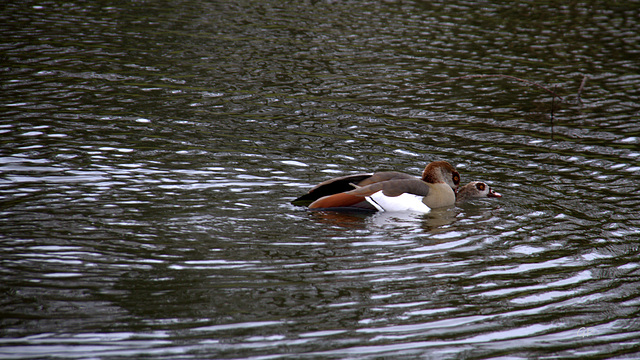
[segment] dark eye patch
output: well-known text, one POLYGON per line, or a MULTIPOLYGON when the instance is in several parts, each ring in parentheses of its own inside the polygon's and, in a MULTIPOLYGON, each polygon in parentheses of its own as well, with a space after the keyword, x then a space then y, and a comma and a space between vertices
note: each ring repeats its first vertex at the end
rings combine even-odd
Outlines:
POLYGON ((477 182, 476 187, 479 191, 484 191, 485 189, 485 184, 483 183, 478 183, 477 182))
POLYGON ((453 174, 453 175, 452 179, 454 183, 455 184, 459 184, 460 181, 460 177, 458 173, 456 172, 454 173, 453 174))

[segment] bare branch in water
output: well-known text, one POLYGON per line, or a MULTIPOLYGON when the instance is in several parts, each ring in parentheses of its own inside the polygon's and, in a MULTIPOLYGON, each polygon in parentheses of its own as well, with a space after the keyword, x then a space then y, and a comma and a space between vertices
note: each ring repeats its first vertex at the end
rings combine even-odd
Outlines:
POLYGON ((584 75, 581 83, 577 94, 577 98, 581 105, 583 102, 581 98, 581 95, 584 89, 584 87, 588 77, 585 75, 584 75))
MULTIPOLYGON (((537 87, 552 95, 552 100, 550 112, 551 140, 553 140, 554 134, 554 122, 555 100, 557 97, 562 102, 564 102, 564 98, 557 93, 557 87, 554 86, 553 90, 539 83, 509 75, 495 74, 480 74, 478 75, 469 75, 450 78, 442 81, 430 83, 425 85, 427 87, 438 85, 449 82, 466 79, 479 78, 503 78, 513 80, 537 87)), ((583 91, 588 77, 584 75, 577 94, 577 99, 581 105, 583 103, 581 96, 583 91)))
POLYGON ((555 95, 552 99, 550 115, 551 133, 551 139, 553 142, 554 138, 554 115, 555 97, 556 99, 555 95))
MULTIPOLYGON (((556 92, 557 88, 551 89, 533 81, 528 80, 509 75, 495 74, 485 74, 483 75, 469 75, 451 78, 446 80, 428 84, 425 86, 432 86, 459 80, 475 78, 503 78, 517 81, 540 88, 541 89, 552 95, 552 100, 550 112, 551 140, 554 138, 554 122, 555 100, 557 97, 562 103, 565 99, 556 92)), ((582 104, 580 96, 587 78, 588 77, 584 76, 578 94, 578 98, 582 104)))
MULTIPOLYGON (((562 97, 556 92, 538 83, 528 80, 520 78, 514 76, 498 74, 486 74, 484 75, 469 75, 451 78, 446 80, 432 83, 425 85, 426 86, 432 86, 454 81, 465 79, 476 78, 504 78, 521 82, 529 84, 544 90, 554 96, 560 99, 560 101, 564 101, 563 97, 562 97)), ((583 80, 583 82, 587 80, 583 80)))

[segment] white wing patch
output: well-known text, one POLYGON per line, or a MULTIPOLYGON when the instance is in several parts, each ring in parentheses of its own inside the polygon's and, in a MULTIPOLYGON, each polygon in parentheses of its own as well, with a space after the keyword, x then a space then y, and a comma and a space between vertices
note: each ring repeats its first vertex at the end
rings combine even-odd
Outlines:
POLYGON ((374 206, 378 211, 412 211, 426 213, 430 212, 430 208, 422 202, 423 197, 421 196, 408 193, 404 193, 398 196, 390 197, 383 194, 383 191, 379 191, 369 196, 366 197, 367 202, 374 206))

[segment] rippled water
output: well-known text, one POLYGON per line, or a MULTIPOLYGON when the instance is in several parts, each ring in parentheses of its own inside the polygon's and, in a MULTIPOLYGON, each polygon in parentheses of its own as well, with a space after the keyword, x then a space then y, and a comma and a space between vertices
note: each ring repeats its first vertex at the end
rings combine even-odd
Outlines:
POLYGON ((636 2, 466 2, 233 1, 205 2, 188 0, 156 2, 7 2, 0 14, 1 104, 0 141, 0 355, 4 358, 308 358, 509 358, 631 359, 640 357, 640 214, 640 5, 636 2), (448 160, 460 170, 464 182, 482 179, 504 195, 425 215, 383 213, 367 215, 308 212, 288 203, 317 183, 335 175, 392 169, 417 174, 432 160, 448 160), (550 91, 510 78, 468 76, 501 74, 536 82, 550 91))

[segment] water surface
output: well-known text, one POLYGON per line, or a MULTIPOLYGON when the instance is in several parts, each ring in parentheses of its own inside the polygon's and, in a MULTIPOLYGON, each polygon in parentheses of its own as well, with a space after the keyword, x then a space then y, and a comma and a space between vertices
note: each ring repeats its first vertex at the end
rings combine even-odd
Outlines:
POLYGON ((635 3, 580 1, 571 4, 531 1, 517 4, 454 2, 245 1, 211 2, 191 1, 139 2, 8 2, 1 13, 0 124, 0 354, 5 358, 101 358, 144 357, 158 359, 245 358, 399 358, 468 359, 505 358, 630 359, 640 357, 640 275, 638 250, 640 235, 640 65, 640 6, 635 3), (333 176, 389 169, 418 175, 428 161, 449 160, 462 174, 463 182, 482 179, 504 195, 422 215, 312 213, 288 203, 314 185, 333 176), (476 75, 507 75, 536 82, 548 90, 506 77, 456 78, 476 75))

